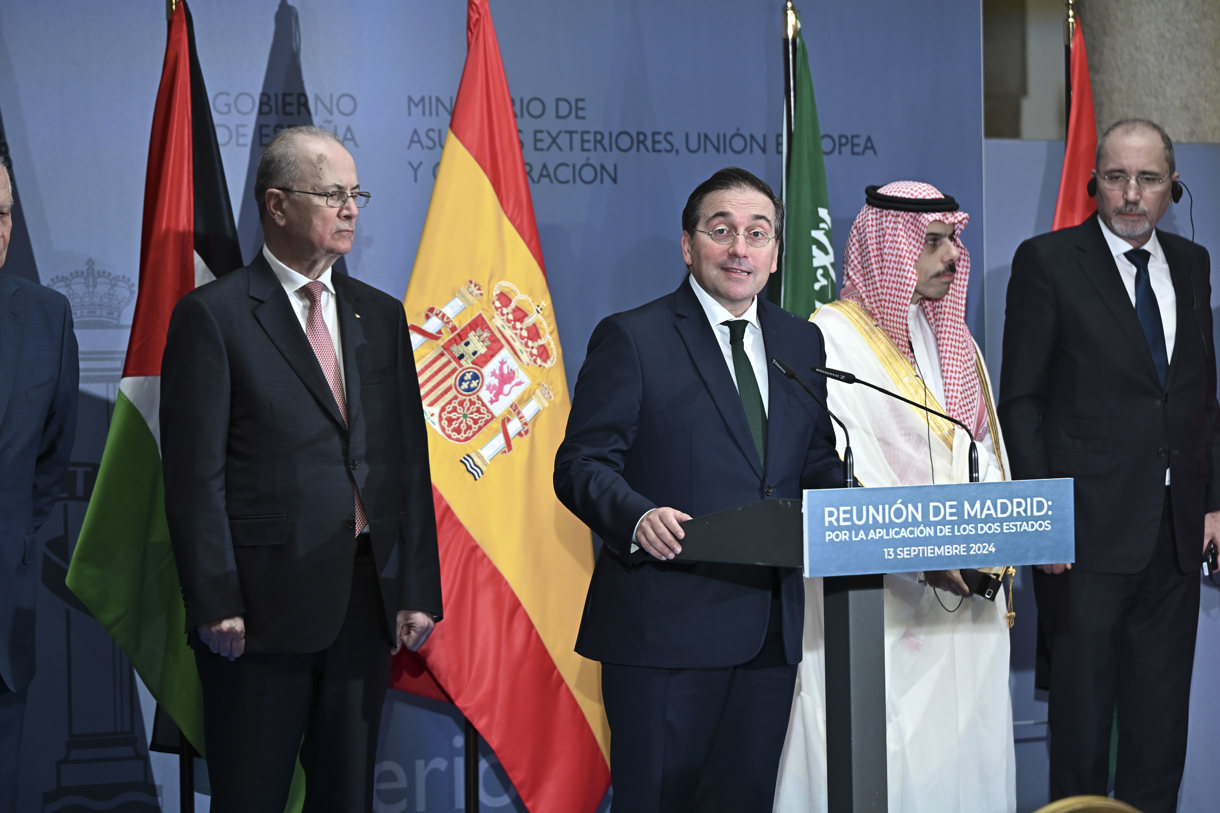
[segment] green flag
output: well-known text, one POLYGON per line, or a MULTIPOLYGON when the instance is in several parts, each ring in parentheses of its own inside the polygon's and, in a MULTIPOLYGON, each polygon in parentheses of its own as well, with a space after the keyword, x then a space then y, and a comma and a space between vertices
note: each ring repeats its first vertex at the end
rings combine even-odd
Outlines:
POLYGON ((801 33, 799 16, 789 0, 785 13, 785 74, 786 80, 784 161, 785 173, 782 191, 786 210, 782 267, 768 287, 768 299, 793 313, 807 319, 820 304, 836 299, 836 291, 831 219, 819 124, 807 50, 801 33))

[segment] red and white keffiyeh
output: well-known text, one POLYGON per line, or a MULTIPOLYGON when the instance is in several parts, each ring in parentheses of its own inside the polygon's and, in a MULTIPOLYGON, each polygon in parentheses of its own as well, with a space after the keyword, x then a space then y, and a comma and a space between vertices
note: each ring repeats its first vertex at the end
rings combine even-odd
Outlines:
POLYGON ((940 300, 921 299, 920 303, 936 336, 944 386, 945 408, 948 414, 971 426, 976 435, 986 421, 975 364, 974 345, 964 318, 971 256, 959 239, 970 215, 957 210, 957 203, 929 184, 915 181, 896 181, 875 190, 881 195, 913 200, 946 200, 946 211, 905 211, 866 204, 858 215, 849 233, 841 299, 854 301, 867 311, 912 365, 915 360, 910 346, 908 323, 910 306, 917 279, 915 264, 922 252, 929 225, 937 220, 952 226, 954 239, 959 241, 960 256, 956 263, 956 275, 948 294, 940 300))

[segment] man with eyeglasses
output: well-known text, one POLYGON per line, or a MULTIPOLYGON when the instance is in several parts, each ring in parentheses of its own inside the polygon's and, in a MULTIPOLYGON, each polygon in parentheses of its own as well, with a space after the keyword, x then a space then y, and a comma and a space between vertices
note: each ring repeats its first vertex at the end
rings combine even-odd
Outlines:
POLYGON ((720 170, 692 191, 682 215, 681 253, 689 272, 673 293, 629 311, 607 317, 595 328, 576 384, 565 438, 557 453, 554 476, 556 494, 602 541, 575 648, 584 656, 602 662, 602 692, 611 732, 613 808, 638 813, 678 811, 770 811, 801 645, 804 586, 799 569, 688 562, 674 558, 683 551, 683 521, 767 498, 798 498, 804 488, 841 487, 843 473, 827 414, 793 381, 767 372, 773 355, 804 371, 825 360, 819 330, 758 296, 776 268, 784 207, 767 184, 744 169, 720 170))
MULTIPOLYGON (((821 307, 812 318, 825 337, 827 364, 961 421, 969 431, 871 388, 830 381, 827 405, 846 425, 854 452, 855 474, 865 488, 969 482, 970 435, 977 441, 980 481, 1006 480, 1007 462, 984 361, 964 319, 972 258, 960 238, 970 218, 953 199, 926 182, 899 181, 865 189, 865 201, 847 238, 841 299, 821 307)), ((884 580, 888 809, 905 813, 1016 810, 1015 756, 1008 680, 1009 643, 1003 590, 991 601, 973 596, 958 570, 887 574, 884 580)), ((779 784, 776 810, 827 811, 822 582, 815 578, 807 581, 808 629, 779 784)), ((847 439, 836 426, 840 452, 847 439)))
POLYGON ((167 518, 203 694, 205 739, 214 811, 283 811, 298 754, 306 777, 305 811, 368 811, 373 809, 373 767, 392 651, 424 645, 441 613, 438 553, 423 412, 404 312, 400 301, 331 268, 352 247, 358 211, 370 198, 359 186, 354 159, 333 134, 321 128, 295 127, 277 133, 260 158, 254 187, 266 244, 251 264, 185 295, 174 308, 162 363, 160 420, 167 518))
POLYGON ((1118 736, 1115 796, 1147 813, 1174 810, 1185 759, 1189 698, 1199 605, 1201 553, 1220 535, 1220 448, 1208 252, 1201 246, 1155 227, 1179 193, 1172 143, 1161 127, 1144 119, 1125 119, 1109 127, 1099 140, 1090 191, 1097 197, 1098 214, 1077 226, 1026 240, 1015 253, 1007 295, 999 407, 1014 472, 1018 478, 1072 477, 1075 481, 1076 562, 1035 568, 1033 576, 1041 627, 1049 646, 1050 785, 1052 798, 1107 792, 1111 731, 1116 708, 1118 736))

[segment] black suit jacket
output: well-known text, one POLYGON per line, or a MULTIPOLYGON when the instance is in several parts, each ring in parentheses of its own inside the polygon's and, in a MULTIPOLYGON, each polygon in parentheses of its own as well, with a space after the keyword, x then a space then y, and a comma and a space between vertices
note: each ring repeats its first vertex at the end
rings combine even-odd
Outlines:
MULTIPOLYGON (((800 660, 803 601, 801 574, 793 569, 664 562, 629 563, 631 539, 638 519, 652 507, 669 506, 697 516, 765 498, 798 497, 804 488, 841 486, 842 472, 828 416, 800 386, 775 372, 769 375, 768 443, 765 469, 760 465, 740 399, 717 339, 688 281, 674 293, 627 312, 607 317, 595 328, 575 389, 566 435, 557 453, 554 481, 558 497, 603 540, 586 601, 576 649, 584 656, 609 663, 670 668, 732 666, 749 660, 762 646, 774 583, 781 583, 784 645, 790 664, 800 660)), ((758 313, 766 350, 804 371, 825 359, 819 328, 760 299, 758 313)), ((810 382, 825 398, 825 382, 815 379, 810 382)))
POLYGON ((31 682, 35 668, 35 609, 41 552, 35 536, 59 497, 75 434, 78 391, 78 352, 69 303, 62 294, 4 272, 0 276, 0 679, 12 691, 21 691, 31 682))
POLYGON ((423 415, 402 303, 350 277, 334 274, 350 426, 345 427, 324 376, 284 290, 260 253, 254 263, 187 294, 175 307, 168 334, 161 377, 161 432, 169 528, 187 610, 187 627, 241 614, 246 618, 246 652, 307 652, 322 649, 335 639, 345 615, 352 578, 354 543, 353 486, 359 489, 368 518, 391 645, 397 609, 415 609, 441 615, 438 554, 423 415))
POLYGON ((1014 475, 1019 478, 1075 477, 1077 566, 1100 572, 1137 573, 1152 556, 1164 497, 1165 467, 1170 469, 1179 567, 1188 574, 1200 566, 1204 513, 1220 508, 1217 486, 1220 435, 1217 431, 1216 369, 1210 304, 1209 255, 1203 247, 1170 233, 1156 232, 1169 266, 1177 301, 1175 345, 1165 388, 1159 383, 1144 335, 1095 216, 1076 227, 1042 235, 1023 242, 1014 256, 1007 295, 999 410, 1014 475))

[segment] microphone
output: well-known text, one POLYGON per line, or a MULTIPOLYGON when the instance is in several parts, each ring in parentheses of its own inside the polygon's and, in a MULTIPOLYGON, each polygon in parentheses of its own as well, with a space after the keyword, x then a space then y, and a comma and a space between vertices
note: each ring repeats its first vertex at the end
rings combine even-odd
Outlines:
POLYGON ((822 407, 831 419, 835 421, 844 432, 845 440, 845 447, 843 456, 844 472, 844 486, 849 488, 857 485, 854 475, 854 460, 847 427, 828 407, 825 401, 800 379, 792 367, 778 358, 772 357, 771 362, 784 376, 794 381, 812 397, 818 405, 822 407))
POLYGON ((846 384, 861 384, 877 391, 947 420, 962 428, 970 438, 969 455, 969 472, 970 482, 975 483, 979 482, 979 467, 977 446, 972 432, 963 422, 920 403, 907 398, 889 390, 859 378, 850 372, 819 366, 815 366, 811 368, 813 372, 846 384))

